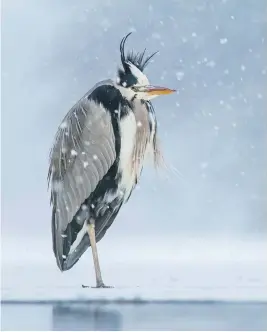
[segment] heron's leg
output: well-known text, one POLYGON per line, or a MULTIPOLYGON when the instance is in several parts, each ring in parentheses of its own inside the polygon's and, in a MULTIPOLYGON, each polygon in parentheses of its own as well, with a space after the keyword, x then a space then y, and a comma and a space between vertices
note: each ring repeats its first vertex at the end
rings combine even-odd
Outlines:
POLYGON ((100 267, 97 250, 95 232, 95 222, 93 218, 90 218, 87 228, 88 233, 92 250, 92 252, 94 264, 96 279, 96 288, 110 288, 109 286, 105 286, 102 279, 100 267))

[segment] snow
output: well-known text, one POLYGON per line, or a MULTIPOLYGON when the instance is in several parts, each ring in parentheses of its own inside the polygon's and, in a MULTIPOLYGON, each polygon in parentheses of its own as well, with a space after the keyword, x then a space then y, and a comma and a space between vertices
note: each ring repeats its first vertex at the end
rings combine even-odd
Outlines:
POLYGON ((228 39, 226 38, 221 38, 220 40, 220 44, 226 44, 228 41, 228 39))
POLYGON ((71 155, 74 156, 78 155, 77 154, 77 151, 76 151, 72 149, 71 151, 71 155))
POLYGON ((201 162, 200 166, 203 170, 204 169, 208 167, 208 163, 206 162, 201 162))
POLYGON ((4 242, 2 261, 2 300, 50 300, 97 299, 113 300, 121 298, 129 300, 139 298, 145 300, 211 300, 244 301, 267 301, 267 272, 266 241, 256 241, 248 239, 238 240, 234 239, 173 237, 163 244, 159 238, 149 243, 146 238, 129 239, 120 239, 114 247, 114 239, 108 238, 99 242, 98 247, 103 278, 106 284, 116 286, 112 289, 82 289, 81 284, 95 286, 95 279, 91 254, 89 250, 72 269, 64 273, 59 271, 51 251, 51 243, 33 239, 22 246, 19 258, 16 253, 15 239, 4 242), (29 246, 37 250, 30 251, 29 246))
POLYGON ((68 126, 67 122, 65 121, 61 123, 60 128, 63 129, 67 128, 68 126))
POLYGON ((215 61, 212 60, 206 63, 206 65, 207 67, 214 68, 216 65, 215 61))
POLYGON ((176 73, 176 77, 178 81, 181 81, 184 77, 185 73, 184 75, 184 72, 179 71, 177 72, 176 73))
POLYGON ((87 211, 88 209, 87 205, 85 204, 84 203, 81 207, 83 211, 87 211))

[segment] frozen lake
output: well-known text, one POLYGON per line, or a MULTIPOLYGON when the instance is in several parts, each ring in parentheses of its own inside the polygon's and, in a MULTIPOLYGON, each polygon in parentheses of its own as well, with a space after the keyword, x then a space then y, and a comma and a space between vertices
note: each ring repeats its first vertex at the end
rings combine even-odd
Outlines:
POLYGON ((219 239, 208 240, 195 238, 185 239, 175 237, 174 241, 170 238, 162 248, 152 245, 132 246, 129 238, 128 246, 121 241, 120 245, 128 250, 120 251, 117 246, 111 249, 107 241, 101 242, 99 246, 104 282, 109 285, 113 285, 114 289, 82 289, 82 283, 94 286, 95 280, 90 251, 86 253, 75 267, 66 273, 61 273, 56 266, 54 258, 49 252, 49 241, 46 245, 39 240, 38 245, 31 242, 30 246, 40 249, 36 251, 30 251, 26 244, 20 246, 20 256, 16 254, 16 245, 10 240, 4 243, 4 254, 2 258, 2 330, 161 330, 266 330, 267 292, 266 276, 267 272, 266 255, 266 241, 219 239))
POLYGON ((95 301, 85 301, 67 302, 69 301, 40 303, 36 302, 20 303, 4 303, 2 306, 2 330, 112 330, 255 330, 267 330, 267 324, 266 315, 267 307, 267 303, 224 302, 194 301, 169 301, 165 302, 147 301, 125 301, 122 300, 113 302, 95 301))

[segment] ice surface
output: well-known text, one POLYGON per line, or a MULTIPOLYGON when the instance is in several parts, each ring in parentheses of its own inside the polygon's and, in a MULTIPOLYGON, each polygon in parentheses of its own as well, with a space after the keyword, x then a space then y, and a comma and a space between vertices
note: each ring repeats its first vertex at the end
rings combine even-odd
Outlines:
POLYGON ((89 249, 78 263, 70 270, 64 273, 59 271, 52 253, 49 241, 27 240, 24 246, 17 243, 12 239, 4 241, 2 260, 2 300, 61 300, 84 299, 99 299, 114 300, 119 298, 128 299, 139 298, 145 300, 226 300, 241 301, 267 300, 267 272, 266 243, 257 241, 229 239, 185 238, 171 238, 160 247, 160 239, 151 243, 142 237, 136 238, 123 239, 115 245, 108 236, 98 245, 104 283, 116 287, 112 289, 82 289, 81 284, 95 286, 95 279, 91 254, 89 249), (18 246, 20 251, 20 256, 16 255, 18 246))

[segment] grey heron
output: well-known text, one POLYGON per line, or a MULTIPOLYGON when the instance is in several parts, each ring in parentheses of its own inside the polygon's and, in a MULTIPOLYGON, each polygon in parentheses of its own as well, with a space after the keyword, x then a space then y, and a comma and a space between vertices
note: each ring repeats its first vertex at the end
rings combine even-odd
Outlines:
POLYGON ((101 240, 116 217, 122 205, 127 202, 140 177, 145 157, 152 151, 155 163, 158 157, 157 124, 155 112, 150 100, 157 96, 172 93, 176 90, 151 85, 147 77, 144 73, 145 68, 154 54, 145 58, 145 50, 141 53, 132 53, 125 54, 125 43, 130 33, 121 40, 120 51, 122 67, 118 71, 116 80, 106 80, 97 84, 76 103, 66 115, 58 129, 50 155, 50 161, 48 173, 48 182, 51 193, 52 219, 52 234, 53 250, 58 267, 63 272, 73 267, 86 250, 91 246, 95 271, 97 288, 105 288, 100 269, 96 243, 101 240))

